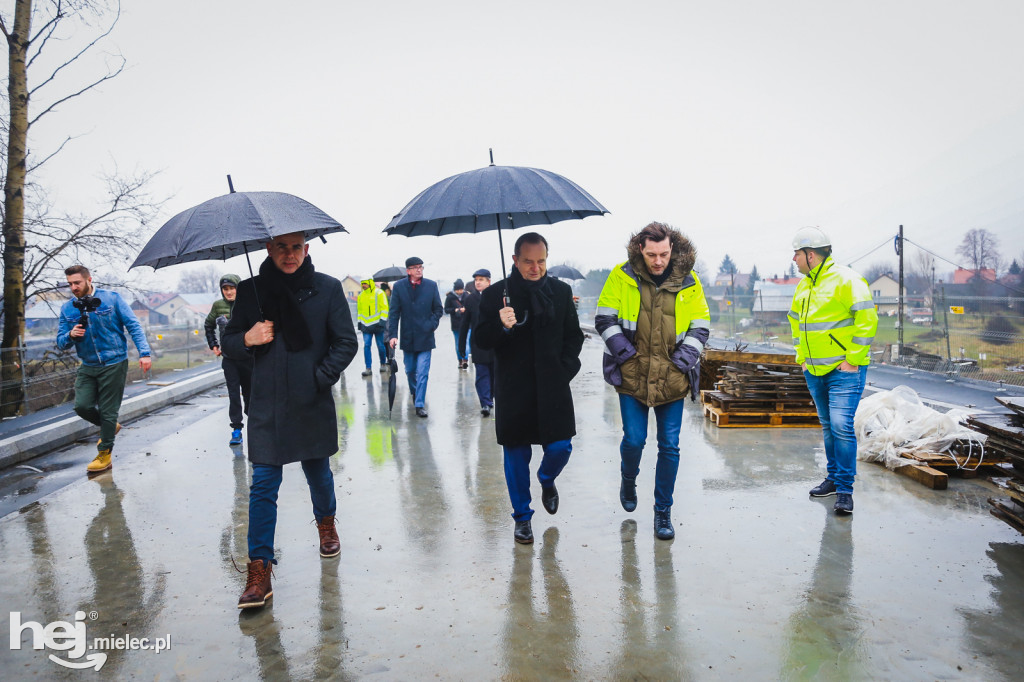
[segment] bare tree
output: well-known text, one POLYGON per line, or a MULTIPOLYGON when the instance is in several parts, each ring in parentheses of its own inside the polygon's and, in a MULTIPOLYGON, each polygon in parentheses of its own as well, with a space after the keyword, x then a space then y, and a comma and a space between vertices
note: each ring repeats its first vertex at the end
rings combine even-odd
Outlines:
POLYGON ((889 262, 877 262, 872 264, 861 273, 865 280, 869 283, 873 282, 883 275, 888 275, 892 276, 896 268, 889 262))
POLYGON ((20 410, 22 369, 17 352, 25 333, 24 307, 29 297, 58 287, 64 266, 91 259, 108 264, 120 257, 126 257, 138 248, 142 229, 161 204, 150 199, 147 190, 152 174, 117 175, 116 171, 106 178, 108 201, 94 212, 79 214, 57 210, 51 197, 32 180, 34 173, 58 154, 73 137, 69 135, 53 149, 30 151, 30 132, 34 126, 63 105, 117 76, 126 65, 122 55, 105 49, 99 66, 94 59, 120 18, 120 3, 103 0, 15 0, 12 17, 0 12, 0 27, 8 46, 7 108, 0 115, 3 138, 3 182, 4 186, 2 252, 4 265, 3 310, 3 334, 0 352, 2 387, 0 391, 0 416, 10 416, 20 410))
POLYGON ((977 271, 987 268, 996 268, 999 262, 998 245, 998 238, 986 229, 970 229, 965 235, 961 243, 957 248, 956 252, 967 260, 972 270, 977 271))
POLYGON ((207 265, 185 271, 179 278, 177 290, 181 293, 214 293, 219 291, 219 282, 223 267, 213 264, 207 265))
POLYGON ((935 266, 935 258, 929 253, 919 248, 910 263, 910 273, 908 277, 908 286, 912 291, 926 294, 929 300, 931 300, 935 266))

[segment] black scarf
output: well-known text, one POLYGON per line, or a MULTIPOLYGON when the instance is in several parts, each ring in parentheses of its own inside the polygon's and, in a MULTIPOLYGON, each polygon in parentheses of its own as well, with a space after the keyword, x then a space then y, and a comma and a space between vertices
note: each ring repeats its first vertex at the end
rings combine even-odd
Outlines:
POLYGON ((517 268, 513 268, 510 278, 510 289, 514 292, 525 292, 528 297, 530 316, 537 321, 540 327, 546 326, 555 319, 553 297, 554 292, 547 274, 537 281, 525 280, 517 268))
POLYGON ((297 292, 304 288, 312 288, 315 271, 310 257, 307 255, 303 263, 295 273, 285 274, 274 264, 269 255, 259 267, 260 281, 260 300, 265 318, 275 323, 275 332, 283 335, 286 349, 291 352, 301 351, 313 345, 308 325, 299 306, 297 292))

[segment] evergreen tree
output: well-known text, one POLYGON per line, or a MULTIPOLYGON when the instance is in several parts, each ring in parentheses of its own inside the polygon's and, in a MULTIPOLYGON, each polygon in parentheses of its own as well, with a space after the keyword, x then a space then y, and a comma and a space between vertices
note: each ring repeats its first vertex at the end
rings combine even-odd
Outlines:
POLYGON ((1021 268, 1016 259, 1014 259, 1008 269, 1008 274, 1015 275, 1021 274, 1021 268))
POLYGON ((719 271, 721 273, 732 274, 736 274, 738 270, 734 262, 728 254, 726 254, 720 266, 719 271))

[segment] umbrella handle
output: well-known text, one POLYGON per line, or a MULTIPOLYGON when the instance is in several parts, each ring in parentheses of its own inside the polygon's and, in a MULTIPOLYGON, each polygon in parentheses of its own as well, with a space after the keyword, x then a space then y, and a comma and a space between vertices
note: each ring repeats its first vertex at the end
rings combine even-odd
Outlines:
MULTIPOLYGON (((529 317, 529 310, 525 310, 523 319, 515 324, 514 327, 519 327, 523 325, 528 321, 529 317)), ((505 307, 510 307, 510 303, 509 298, 506 293, 502 298, 505 307)))

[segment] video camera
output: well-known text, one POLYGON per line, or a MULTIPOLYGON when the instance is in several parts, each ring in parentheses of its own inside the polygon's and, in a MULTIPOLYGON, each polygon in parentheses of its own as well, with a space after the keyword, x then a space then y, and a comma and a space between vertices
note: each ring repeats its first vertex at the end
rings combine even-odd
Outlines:
POLYGON ((73 306, 79 310, 81 314, 79 324, 84 328, 88 328, 88 317, 87 313, 91 312, 95 312, 102 303, 100 299, 96 297, 85 296, 72 301, 73 306))

